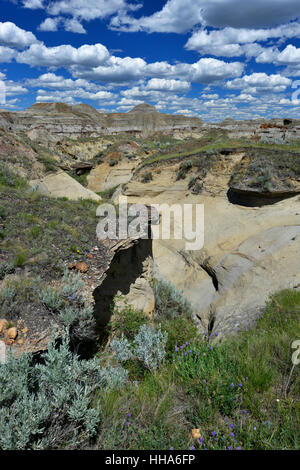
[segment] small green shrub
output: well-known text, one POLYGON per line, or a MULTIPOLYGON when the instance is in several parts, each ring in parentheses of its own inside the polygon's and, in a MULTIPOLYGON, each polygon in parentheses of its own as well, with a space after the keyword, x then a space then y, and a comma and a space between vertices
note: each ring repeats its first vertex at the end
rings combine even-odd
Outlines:
POLYGON ((5 276, 7 274, 11 274, 15 271, 15 267, 10 263, 2 262, 0 262, 0 280, 2 280, 5 276))
POLYGON ((66 327, 70 327, 74 322, 92 320, 93 318, 93 311, 91 307, 78 308, 78 307, 69 305, 63 310, 59 312, 59 318, 66 327))
POLYGON ((179 167, 179 169, 176 176, 176 180, 178 180, 185 179, 187 172, 192 168, 193 164, 194 163, 190 160, 188 160, 186 161, 181 163, 179 167))
POLYGON ((20 250, 17 254, 14 260, 14 266, 17 267, 23 267, 27 259, 27 254, 24 250, 20 250))
POLYGON ((155 306, 156 312, 161 319, 168 318, 173 318, 179 315, 191 316, 192 312, 192 307, 188 300, 184 298, 181 292, 177 289, 171 283, 161 280, 154 280, 153 287, 154 294, 155 298, 155 306))
POLYGON ((166 345, 166 349, 168 353, 168 357, 171 358, 176 347, 178 347, 183 344, 188 340, 196 338, 198 334, 197 328, 194 322, 189 318, 183 315, 180 315, 175 318, 162 320, 162 329, 168 333, 168 340, 166 345))
POLYGON ((2 162, 0 162, 0 185, 15 188, 23 188, 27 186, 25 179, 24 179, 16 173, 11 170, 7 165, 2 162))
POLYGON ((96 193, 101 196, 101 197, 104 201, 106 200, 110 200, 116 190, 118 186, 114 186, 114 187, 108 189, 101 192, 96 193))
POLYGON ((147 322, 148 318, 144 312, 135 309, 129 305, 125 305, 124 309, 115 307, 113 313, 110 323, 108 324, 108 328, 114 336, 120 337, 123 333, 127 339, 132 340, 143 324, 147 322))
POLYGON ((79 174, 76 173, 76 171, 72 171, 68 174, 83 186, 86 187, 88 183, 87 178, 87 173, 79 174))
POLYGON ((69 273, 67 269, 65 269, 62 281, 63 283, 62 292, 63 296, 65 296, 69 298, 73 298, 78 295, 78 293, 82 288, 84 284, 84 282, 82 281, 80 272, 73 274, 69 273))
POLYGON ((143 363, 146 368, 153 372, 159 367, 164 358, 166 353, 165 348, 167 340, 167 333, 161 331, 160 324, 158 329, 156 329, 151 325, 142 325, 138 333, 134 339, 133 344, 134 349, 134 353, 139 360, 143 363))
POLYGON ((89 343, 93 342, 96 346, 97 339, 96 334, 96 325, 95 320, 93 314, 93 308, 90 306, 80 306, 71 304, 65 307, 64 310, 60 310, 58 317, 62 324, 67 328, 70 333, 71 339, 78 343, 88 342, 89 343))
POLYGON ((47 288, 42 290, 39 294, 40 299, 43 304, 49 309, 54 312, 60 311, 58 310, 61 309, 64 304, 64 300, 62 296, 61 290, 59 289, 49 287, 47 288))
POLYGON ((5 286, 1 291, 1 299, 5 302, 7 302, 11 303, 14 299, 16 295, 16 289, 12 286, 5 286))
POLYGON ((158 368, 166 355, 165 347, 167 340, 167 333, 161 331, 161 325, 156 328, 152 325, 147 325, 145 324, 140 327, 139 331, 131 343, 122 333, 121 338, 114 337, 110 344, 111 350, 115 352, 117 359, 121 362, 126 362, 132 359, 136 359, 142 362, 143 367, 152 372, 158 368))
POLYGON ((203 184, 199 179, 195 177, 191 177, 189 181, 188 188, 190 191, 191 189, 192 194, 199 194, 202 192, 203 188, 203 184))
POLYGON ((133 353, 131 349, 131 345, 127 338, 122 334, 120 338, 113 338, 110 344, 110 347, 112 351, 116 353, 116 357, 120 362, 124 362, 129 360, 133 358, 133 353))
POLYGON ((153 180, 153 177, 152 172, 147 172, 143 174, 141 179, 142 183, 145 183, 149 182, 153 180))
POLYGON ((37 225, 35 225, 35 226, 31 228, 30 233, 33 239, 34 237, 34 239, 38 238, 42 230, 41 226, 37 225))
POLYGON ((5 219, 7 217, 8 213, 6 209, 5 208, 5 207, 0 206, 0 219, 5 219))

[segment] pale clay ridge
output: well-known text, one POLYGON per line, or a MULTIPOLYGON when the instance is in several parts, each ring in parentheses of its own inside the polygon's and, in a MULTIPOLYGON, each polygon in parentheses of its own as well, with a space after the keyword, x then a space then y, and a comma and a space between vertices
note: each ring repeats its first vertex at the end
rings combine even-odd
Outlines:
POLYGON ((101 201, 101 197, 90 190, 84 187, 73 178, 63 171, 54 174, 50 174, 46 176, 40 180, 31 180, 30 183, 32 189, 37 191, 42 194, 52 197, 66 197, 71 200, 86 199, 91 199, 97 201, 101 201))

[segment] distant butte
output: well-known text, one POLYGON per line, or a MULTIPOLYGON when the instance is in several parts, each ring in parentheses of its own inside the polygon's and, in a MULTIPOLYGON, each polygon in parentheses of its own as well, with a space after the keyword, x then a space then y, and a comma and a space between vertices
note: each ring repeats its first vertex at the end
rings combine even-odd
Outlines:
POLYGON ((157 109, 154 106, 147 103, 141 103, 129 111, 129 113, 158 113, 157 109))

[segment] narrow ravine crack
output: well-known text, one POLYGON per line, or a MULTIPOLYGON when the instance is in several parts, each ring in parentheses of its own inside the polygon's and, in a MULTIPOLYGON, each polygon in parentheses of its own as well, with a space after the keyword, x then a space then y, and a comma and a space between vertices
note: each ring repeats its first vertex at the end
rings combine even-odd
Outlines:
POLYGON ((209 265, 208 260, 207 258, 203 263, 200 264, 201 268, 208 274, 211 279, 215 289, 218 293, 219 287, 219 282, 215 272, 213 268, 209 265))

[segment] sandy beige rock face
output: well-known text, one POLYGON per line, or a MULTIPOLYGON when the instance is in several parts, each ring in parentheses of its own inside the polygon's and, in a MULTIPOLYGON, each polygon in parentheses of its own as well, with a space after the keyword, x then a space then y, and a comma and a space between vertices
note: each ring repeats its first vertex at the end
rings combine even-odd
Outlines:
POLYGON ((101 201, 101 197, 90 190, 84 187, 74 179, 65 172, 63 171, 54 174, 50 174, 46 176, 40 180, 30 180, 30 186, 40 193, 46 195, 53 197, 66 197, 71 200, 86 199, 92 199, 97 201, 101 201))
POLYGON ((170 165, 163 168, 160 174, 153 172, 154 180, 146 184, 133 180, 127 184, 124 192, 128 197, 128 203, 160 204, 165 203, 182 205, 192 203, 204 204, 205 217, 204 248, 198 251, 185 251, 185 240, 153 240, 154 277, 161 277, 171 282, 184 293, 193 305, 194 313, 200 329, 218 331, 221 337, 251 326, 262 311, 270 294, 281 289, 293 287, 300 283, 300 195, 273 204, 260 207, 247 207, 230 203, 227 197, 228 183, 232 167, 243 155, 235 153, 228 165, 213 168, 206 178, 205 191, 199 195, 192 195, 187 189, 187 180, 176 181, 175 166, 170 165))
POLYGON ((118 164, 112 167, 108 163, 104 163, 95 167, 90 173, 87 178, 88 183, 88 187, 91 191, 100 192, 116 187, 121 184, 126 183, 132 178, 133 171, 137 164, 136 162, 131 162, 124 159, 118 164))

